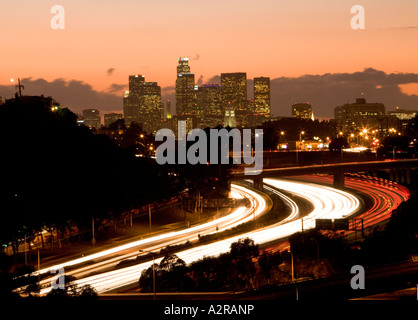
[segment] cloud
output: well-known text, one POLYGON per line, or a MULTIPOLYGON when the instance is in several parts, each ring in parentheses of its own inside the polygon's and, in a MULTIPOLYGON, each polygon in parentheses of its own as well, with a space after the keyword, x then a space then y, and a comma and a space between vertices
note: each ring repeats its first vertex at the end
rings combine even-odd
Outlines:
POLYGON ((118 84, 114 83, 112 84, 111 84, 109 88, 108 88, 106 92, 111 93, 120 93, 127 89, 128 85, 124 84, 118 84))
POLYGON ((197 52, 195 57, 188 58, 190 59, 188 60, 194 61, 198 61, 200 58, 200 54, 198 53, 197 52))
MULTIPOLYGON (((280 77, 271 79, 271 95, 272 113, 277 116, 291 116, 291 105, 296 102, 309 102, 312 106, 316 117, 327 118, 333 117, 334 108, 342 104, 355 102, 355 98, 360 98, 363 91, 367 102, 380 102, 385 104, 387 110, 393 110, 397 107, 413 110, 418 110, 418 95, 403 93, 401 86, 411 83, 418 83, 418 73, 388 73, 372 68, 365 68, 364 70, 351 73, 327 73, 320 75, 305 75, 298 77, 280 77)), ((97 91, 89 84, 82 81, 74 80, 58 79, 51 81, 43 79, 24 78, 20 80, 25 87, 22 94, 29 95, 40 95, 51 96, 63 105, 78 113, 87 108, 98 108, 102 113, 106 112, 123 109, 123 90, 126 90, 126 85, 114 83, 105 91, 97 91)), ((173 110, 175 106, 175 85, 162 87, 162 102, 171 101, 173 110)), ((7 98, 13 97, 15 92, 14 85, 0 85, 0 96, 7 98)), ((248 99, 253 99, 252 79, 248 79, 248 99)), ((205 83, 220 83, 220 75, 215 75, 208 79, 205 83)), ((196 82, 203 82, 202 75, 196 82)))
POLYGON ((115 69, 116 68, 109 68, 107 71, 107 75, 110 76, 114 73, 115 69))
POLYGON ((372 68, 367 68, 362 71, 350 73, 328 73, 321 75, 305 75, 295 78, 284 77, 276 78, 271 80, 271 95, 272 111, 275 115, 290 116, 291 112, 291 105, 295 102, 304 102, 309 101, 313 109, 316 116, 328 118, 334 116, 333 112, 335 107, 347 103, 353 103, 364 91, 364 96, 368 102, 379 102, 385 104, 387 110, 392 110, 397 106, 407 109, 418 109, 418 96, 405 94, 401 90, 400 85, 410 83, 418 83, 418 74, 410 73, 388 73, 372 68))
MULTIPOLYGON (((96 108, 104 112, 115 110, 123 110, 122 103, 123 92, 118 92, 119 94, 94 90, 92 86, 82 81, 74 80, 57 79, 52 81, 48 81, 41 78, 37 79, 27 78, 22 78, 21 83, 26 87, 23 91, 23 95, 38 95, 51 96, 62 105, 70 109, 75 112, 80 113, 83 109, 92 108, 96 108)), ((15 91, 14 86, 8 85, 0 85, 0 96, 8 98, 13 97, 15 91)))
POLYGON ((199 86, 203 85, 203 75, 200 75, 199 79, 196 81, 196 85, 200 85, 199 86))

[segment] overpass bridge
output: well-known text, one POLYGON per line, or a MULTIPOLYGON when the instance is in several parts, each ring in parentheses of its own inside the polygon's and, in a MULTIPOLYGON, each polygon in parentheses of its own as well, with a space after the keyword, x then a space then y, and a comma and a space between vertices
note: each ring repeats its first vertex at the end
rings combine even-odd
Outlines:
POLYGON ((344 187, 344 173, 365 172, 372 172, 376 173, 380 170, 389 170, 390 176, 390 180, 403 183, 410 184, 413 170, 418 168, 418 159, 404 159, 402 160, 368 161, 364 162, 356 162, 329 164, 313 165, 289 167, 265 168, 259 175, 244 174, 243 170, 236 170, 232 172, 232 180, 241 180, 248 179, 253 180, 255 188, 262 190, 263 188, 263 178, 282 177, 300 175, 305 175, 321 173, 322 174, 330 174, 334 176, 333 185, 338 188, 344 187))

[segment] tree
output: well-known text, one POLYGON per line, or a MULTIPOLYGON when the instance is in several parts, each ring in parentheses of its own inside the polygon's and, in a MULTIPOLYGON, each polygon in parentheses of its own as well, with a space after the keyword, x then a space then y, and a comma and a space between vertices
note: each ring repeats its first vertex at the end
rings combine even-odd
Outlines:
POLYGON ((259 247, 255 244, 253 239, 248 238, 240 239, 238 241, 231 244, 231 250, 230 252, 233 266, 235 267, 236 275, 239 280, 242 280, 240 285, 246 286, 246 283, 250 282, 252 288, 254 288, 253 282, 253 278, 256 272, 255 266, 252 260, 259 256, 259 247))

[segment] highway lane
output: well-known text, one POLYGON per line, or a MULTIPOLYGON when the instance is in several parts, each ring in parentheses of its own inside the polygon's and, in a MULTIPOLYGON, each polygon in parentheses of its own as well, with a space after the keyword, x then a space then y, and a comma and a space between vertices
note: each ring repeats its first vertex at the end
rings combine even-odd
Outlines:
MULTIPOLYGON (((393 211, 403 202, 409 199, 410 193, 407 188, 395 182, 380 178, 367 176, 360 174, 348 174, 345 178, 345 188, 354 190, 369 196, 373 203, 371 207, 350 219, 349 227, 353 230, 347 230, 343 232, 347 235, 354 235, 354 229, 360 231, 362 222, 364 229, 370 227, 386 222, 390 217, 393 211)), ((306 183, 315 183, 333 186, 333 175, 327 175, 319 174, 317 175, 294 176, 287 178, 293 181, 298 181, 306 183)), ((268 250, 277 251, 287 250, 290 246, 287 240, 266 249, 268 250)))
MULTIPOLYGON (((150 251, 157 251, 169 245, 183 243, 188 240, 192 242, 198 240, 199 235, 203 235, 228 229, 249 221, 267 212, 267 203, 259 194, 247 188, 234 184, 231 187, 231 197, 237 199, 248 198, 250 201, 250 207, 239 207, 231 213, 208 222, 177 231, 167 232, 163 234, 143 239, 119 246, 80 258, 67 261, 67 262, 43 268, 40 272, 42 274, 48 273, 53 269, 65 268, 71 266, 77 268, 65 273, 80 279, 87 276, 93 276, 93 274, 104 272, 114 268, 121 260, 134 259, 139 255, 139 250, 150 251), (89 262, 89 265, 76 267, 79 264, 85 264, 89 262)), ((48 286, 51 280, 48 278, 41 281, 41 286, 48 286)), ((45 288, 41 292, 46 293, 45 288)))
MULTIPOLYGON (((351 215, 358 212, 360 208, 360 203, 359 199, 347 192, 324 186, 273 179, 265 179, 265 183, 275 188, 284 190, 300 197, 303 197, 312 203, 314 209, 308 215, 303 218, 303 225, 304 229, 314 228, 315 224, 315 219, 327 217, 336 218, 351 215)), ((198 246, 193 248, 176 253, 179 258, 183 259, 186 263, 190 263, 199 259, 205 256, 215 256, 223 252, 229 251, 231 244, 242 238, 250 237, 258 244, 268 243, 288 236, 302 229, 302 222, 301 218, 295 218, 296 214, 292 210, 291 217, 287 220, 257 230, 205 245, 198 246)), ((142 271, 151 266, 153 262, 149 261, 137 265, 94 275, 83 278, 76 281, 79 285, 89 284, 93 286, 99 293, 108 292, 137 282, 140 276, 142 271)), ((266 205, 263 197, 255 197, 256 205, 253 209, 258 210, 266 205)), ((48 291, 44 288, 43 293, 48 291)), ((161 260, 157 258, 156 263, 161 260)))

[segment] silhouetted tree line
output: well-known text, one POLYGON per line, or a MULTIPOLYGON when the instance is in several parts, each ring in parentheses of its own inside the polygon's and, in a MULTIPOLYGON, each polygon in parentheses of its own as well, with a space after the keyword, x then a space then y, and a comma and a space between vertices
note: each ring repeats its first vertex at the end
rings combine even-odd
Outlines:
MULTIPOLYGON (((157 292, 180 292, 203 291, 234 291, 254 288, 254 277, 256 273, 256 268, 252 260, 258 257, 259 253, 259 249, 252 239, 246 238, 231 244, 230 251, 226 253, 221 254, 217 257, 205 257, 188 265, 174 254, 168 255, 164 257, 160 264, 155 264, 155 283, 157 292)), ((139 286, 143 292, 153 292, 153 266, 143 271, 139 280, 139 286)))
POLYGON ((334 122, 306 119, 293 118, 289 117, 285 117, 277 120, 265 122, 259 128, 263 129, 264 150, 272 149, 273 150, 277 149, 278 143, 286 141, 299 141, 301 130, 306 133, 300 137, 303 139, 307 138, 312 139, 316 136, 324 139, 327 137, 334 137, 336 134, 336 126, 334 122))
POLYGON ((16 250, 26 235, 28 242, 42 229, 56 228, 62 236, 68 227, 76 225, 80 229, 90 229, 92 216, 99 222, 104 219, 116 218, 127 210, 139 207, 157 199, 168 198, 177 192, 177 186, 171 182, 165 167, 159 165, 147 158, 135 158, 127 144, 125 149, 118 147, 106 135, 95 135, 86 126, 78 126, 75 114, 66 108, 51 108, 50 104, 39 97, 16 97, 0 107, 0 117, 3 121, 0 127, 2 163, 2 169, 0 183, 0 202, 2 206, 0 216, 0 243, 5 244, 11 243, 16 250))

